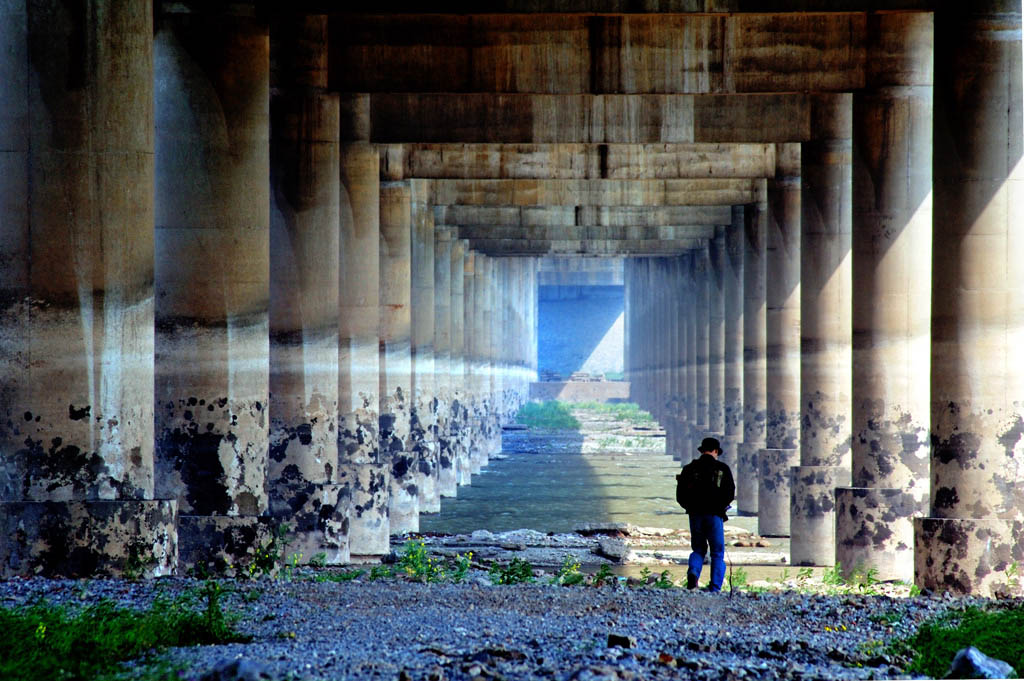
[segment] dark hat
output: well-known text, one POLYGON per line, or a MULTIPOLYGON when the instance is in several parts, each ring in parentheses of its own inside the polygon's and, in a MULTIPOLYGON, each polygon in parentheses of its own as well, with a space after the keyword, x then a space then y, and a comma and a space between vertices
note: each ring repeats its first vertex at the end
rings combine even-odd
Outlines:
POLYGON ((703 439, 699 448, 698 451, 702 452, 709 452, 722 449, 719 440, 711 437, 703 439))

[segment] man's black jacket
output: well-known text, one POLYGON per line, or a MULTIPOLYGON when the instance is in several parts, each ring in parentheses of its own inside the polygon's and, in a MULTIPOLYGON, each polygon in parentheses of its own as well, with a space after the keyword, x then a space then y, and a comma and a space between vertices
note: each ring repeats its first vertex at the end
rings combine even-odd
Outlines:
POLYGON ((680 500, 688 514, 710 514, 727 518, 726 510, 735 497, 735 485, 731 470, 728 465, 705 453, 685 466, 680 474, 681 484, 685 487, 681 494, 685 499, 685 504, 680 500))

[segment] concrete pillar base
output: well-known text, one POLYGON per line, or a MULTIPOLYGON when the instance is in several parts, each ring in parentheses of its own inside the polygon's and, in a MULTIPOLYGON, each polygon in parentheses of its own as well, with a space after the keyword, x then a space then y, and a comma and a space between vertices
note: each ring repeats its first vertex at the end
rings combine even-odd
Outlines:
POLYGON ((300 562, 307 563, 316 555, 322 553, 326 555, 326 563, 334 565, 348 563, 350 554, 349 533, 352 510, 352 491, 349 485, 301 483, 295 483, 288 485, 280 484, 270 493, 270 515, 289 526, 291 535, 287 547, 287 555, 301 554, 300 562))
POLYGON ((876 571, 878 579, 912 581, 914 576, 913 527, 912 518, 927 513, 927 503, 914 497, 901 488, 866 488, 840 487, 835 490, 836 498, 836 559, 847 577, 855 572, 864 573, 872 569, 876 571))
POLYGON ((173 500, 100 500, 96 501, 34 502, 0 502, 0 578, 41 576, 51 578, 68 578, 141 576, 147 578, 174 574, 178 559, 177 503, 173 500))
POLYGON ((759 453, 764 447, 764 442, 744 442, 737 447, 737 464, 734 474, 736 480, 737 490, 736 508, 742 513, 749 514, 757 514, 759 506, 759 472, 758 461, 759 453))
POLYGON ((284 542, 277 533, 281 524, 281 520, 267 516, 181 515, 178 519, 179 548, 178 559, 178 570, 180 574, 189 574, 199 577, 209 574, 259 575, 264 568, 269 571, 277 568, 281 561, 266 554, 280 552, 284 558, 284 542))
POLYGON ((349 525, 349 543, 350 559, 355 560, 356 556, 370 557, 386 555, 390 549, 389 497, 390 475, 390 465, 375 463, 340 463, 338 473, 338 482, 350 486, 352 508, 349 525))
POLYGON ((835 488, 850 483, 850 468, 831 466, 799 466, 790 469, 790 519, 791 549, 790 564, 795 565, 833 566, 836 562, 835 539, 835 488))
POLYGON ((758 533, 763 536, 785 537, 790 535, 790 469, 799 464, 799 449, 769 449, 765 448, 758 451, 758 533))
POLYGON ((1003 519, 914 518, 915 583, 923 589, 989 597, 1021 595, 1021 583, 1019 575, 1011 573, 1013 567, 1024 561, 1024 521, 1003 519))

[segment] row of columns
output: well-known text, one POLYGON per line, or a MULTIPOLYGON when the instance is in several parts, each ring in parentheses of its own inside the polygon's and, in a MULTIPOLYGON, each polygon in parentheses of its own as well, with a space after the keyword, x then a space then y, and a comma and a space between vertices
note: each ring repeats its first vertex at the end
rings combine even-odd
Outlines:
POLYGON ((0 107, 0 196, 4 249, 0 278, 0 455, 0 556, 3 574, 115 574, 137 559, 150 574, 168 574, 181 565, 223 567, 243 560, 283 522, 295 533, 287 550, 335 563, 387 553, 390 534, 417 530, 419 512, 433 512, 500 447, 500 428, 526 397, 535 369, 536 260, 528 258, 492 258, 471 251, 450 227, 435 226, 428 181, 381 182, 377 149, 367 141, 360 101, 327 91, 327 17, 298 17, 269 22, 244 10, 192 11, 177 5, 153 17, 153 2, 104 3, 85 18, 60 3, 6 3, 0 15, 3 103, 0 107))
POLYGON ((1024 279, 1015 265, 1024 250, 1018 201, 1024 143, 1020 2, 1002 2, 986 9, 950 8, 931 14, 870 14, 866 88, 853 94, 815 96, 812 109, 813 139, 800 145, 777 145, 775 177, 766 178, 765 201, 734 208, 733 224, 721 227, 707 245, 675 258, 627 260, 627 372, 635 398, 667 424, 670 450, 685 462, 695 455, 700 436, 718 436, 737 475, 739 512, 757 513, 760 533, 792 537, 792 564, 842 565, 845 571, 876 569, 882 578, 913 580, 923 588, 992 594, 1012 588, 1012 567, 1024 557, 1024 454, 1022 408, 1024 367, 1011 358, 1024 333, 1024 279), (736 406, 737 382, 728 357, 742 343, 742 410, 736 406), (742 297, 741 324, 733 317, 742 297), (726 399, 724 425, 718 400, 726 399))

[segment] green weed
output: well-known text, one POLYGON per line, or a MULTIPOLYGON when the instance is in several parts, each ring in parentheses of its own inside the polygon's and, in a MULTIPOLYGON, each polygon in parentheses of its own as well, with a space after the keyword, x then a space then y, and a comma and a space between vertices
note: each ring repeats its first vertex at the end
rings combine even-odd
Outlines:
POLYGON ((956 652, 962 648, 973 645, 987 655, 1006 661, 1018 671, 1024 669, 1024 608, 1020 605, 1006 609, 986 610, 975 607, 947 614, 922 623, 914 635, 892 645, 889 652, 911 658, 906 671, 911 674, 923 674, 939 679, 947 670, 956 652))
POLYGON ((636 403, 615 403, 581 402, 572 405, 575 410, 590 412, 611 417, 612 419, 638 425, 646 425, 653 424, 654 419, 651 414, 643 410, 636 403))
POLYGON ((668 570, 665 570, 660 573, 659 578, 653 585, 654 587, 664 589, 676 587, 668 570))
POLYGON ((556 401, 548 401, 543 403, 533 402, 528 402, 521 407, 516 417, 516 422, 520 424, 535 428, 575 430, 579 430, 581 424, 572 414, 570 408, 564 403, 556 401))
POLYGON ((528 562, 516 557, 506 567, 496 562, 492 563, 489 569, 489 577, 494 585, 525 583, 531 583, 535 581, 532 565, 528 562))
POLYGON ((318 552, 311 557, 308 563, 310 567, 318 568, 322 568, 326 567, 327 561, 327 556, 326 552, 318 552))
POLYGON ((394 576, 394 571, 387 565, 376 565, 371 568, 368 578, 371 581, 375 581, 379 579, 386 579, 394 576))
MULTIPOLYGON (((218 582, 208 582, 193 594, 174 599, 157 598, 147 610, 139 611, 119 607, 106 600, 80 609, 50 604, 43 599, 22 607, 0 608, 0 629, 5 633, 0 639, 0 677, 8 681, 27 681, 37 679, 83 680, 88 679, 107 680, 119 677, 120 663, 171 647, 250 640, 235 630, 236 616, 225 613, 220 604, 224 589, 218 582)), ((159 658, 151 657, 146 662, 151 679, 155 674, 168 675, 172 672, 159 658)))
POLYGON ((602 564, 593 576, 592 584, 596 587, 603 586, 606 581, 613 581, 616 579, 607 564, 602 564))
POLYGON ((453 583, 462 583, 465 579, 471 566, 472 552, 465 554, 456 554, 453 568, 450 574, 450 578, 453 583))
POLYGON ((366 574, 366 570, 358 569, 349 571, 320 573, 313 577, 313 581, 318 582, 325 582, 340 583, 349 582, 357 579, 366 574))
POLYGON ((570 555, 566 555, 561 566, 555 575, 549 580, 549 584, 554 585, 571 586, 580 584, 585 580, 585 576, 580 570, 581 564, 574 558, 570 555))
POLYGON ((436 583, 444 581, 446 577, 443 563, 429 555, 424 541, 409 539, 404 545, 403 552, 398 561, 398 568, 414 580, 426 583, 436 583))
POLYGON ((728 577, 728 586, 730 590, 741 590, 748 586, 749 577, 748 574, 744 568, 740 567, 734 569, 730 569, 728 577))

